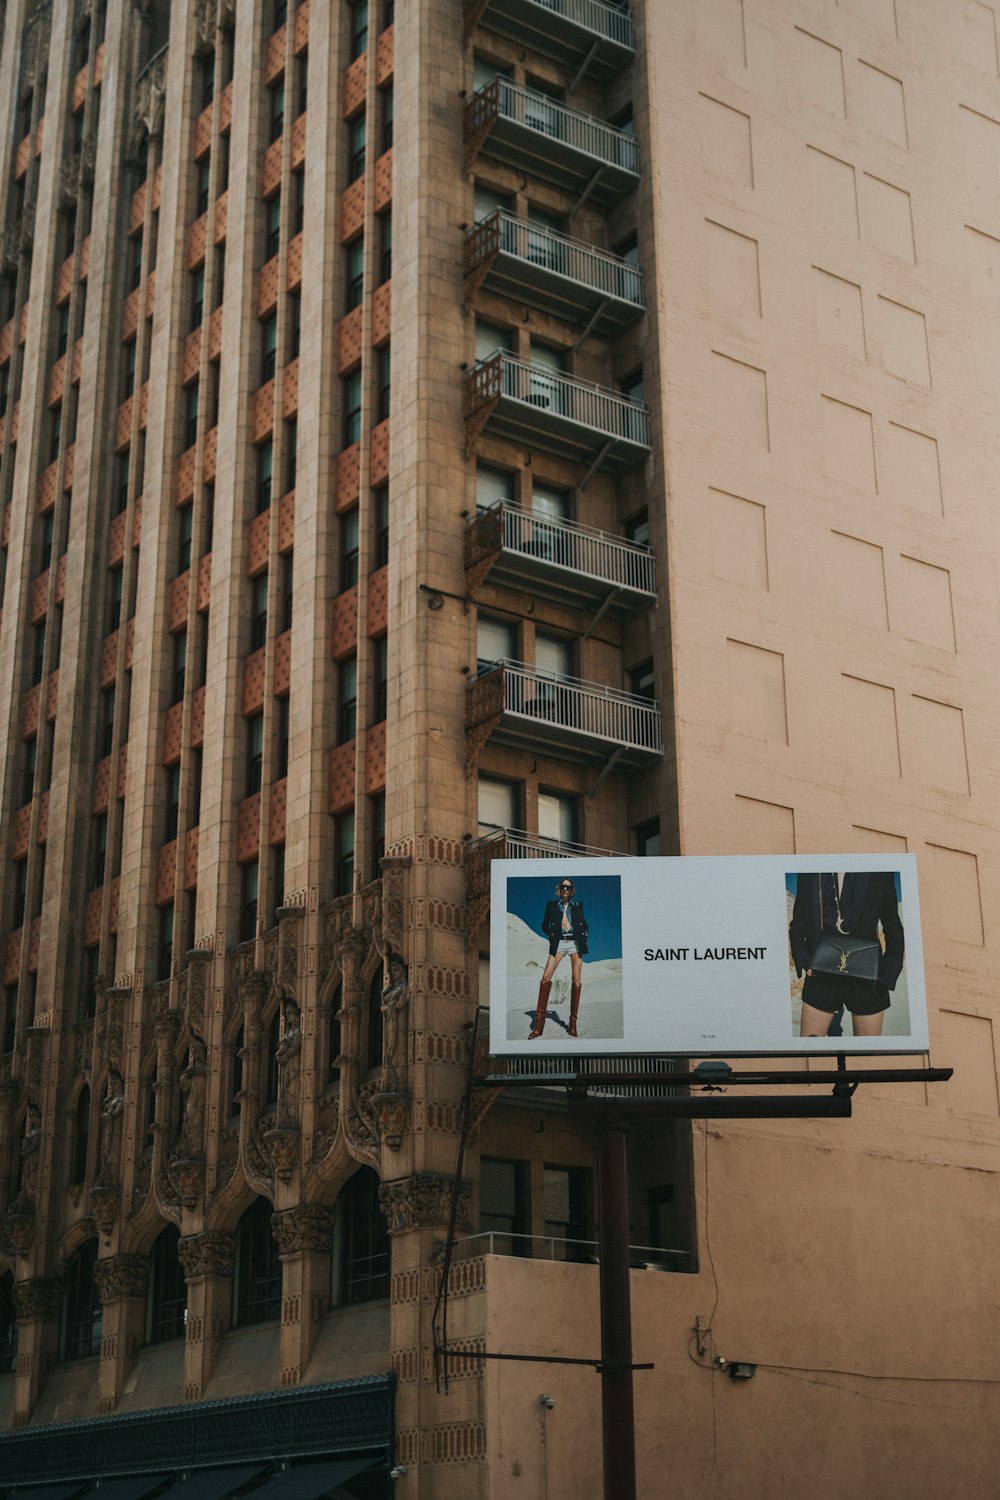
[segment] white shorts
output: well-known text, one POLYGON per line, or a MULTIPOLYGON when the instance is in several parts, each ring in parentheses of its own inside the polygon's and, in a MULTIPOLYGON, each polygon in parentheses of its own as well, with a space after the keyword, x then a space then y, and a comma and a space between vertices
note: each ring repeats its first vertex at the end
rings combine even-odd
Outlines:
POLYGON ((567 954, 576 954, 578 950, 575 940, 570 939, 562 939, 559 943, 556 951, 558 955, 567 954))

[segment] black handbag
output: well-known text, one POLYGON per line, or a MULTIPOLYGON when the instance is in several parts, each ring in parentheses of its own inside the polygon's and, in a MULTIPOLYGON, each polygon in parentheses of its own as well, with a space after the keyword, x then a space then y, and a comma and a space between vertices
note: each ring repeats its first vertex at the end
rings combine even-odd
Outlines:
MULTIPOLYGON (((878 965, 883 951, 878 939, 863 937, 825 928, 822 893, 822 876, 820 876, 819 887, 821 926, 821 934, 810 964, 811 970, 876 983, 878 976, 878 965)), ((841 914, 837 900, 838 920, 841 914)), ((836 876, 834 876, 834 889, 836 895, 836 876)))

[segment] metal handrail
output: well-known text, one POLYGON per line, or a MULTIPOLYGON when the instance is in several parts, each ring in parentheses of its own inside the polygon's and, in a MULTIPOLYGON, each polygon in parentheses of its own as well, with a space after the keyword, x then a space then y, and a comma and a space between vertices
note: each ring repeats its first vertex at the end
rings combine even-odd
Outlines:
POLYGON ((601 0, 533 0, 539 7, 562 16, 585 29, 634 51, 634 27, 631 15, 628 10, 601 0))
POLYGON ((497 350, 472 368, 467 375, 468 410, 474 411, 491 400, 507 397, 574 422, 613 441, 625 441, 648 449, 651 445, 649 410, 646 405, 596 384, 583 381, 522 359, 505 350, 497 350))
POLYGON ((498 209, 468 230, 468 266, 472 268, 499 251, 510 254, 529 265, 564 276, 605 296, 612 297, 638 307, 644 306, 644 276, 642 271, 622 258, 550 229, 520 218, 503 209, 498 209))
POLYGON ((655 556, 649 548, 618 536, 565 519, 558 519, 520 508, 510 502, 501 500, 471 519, 468 525, 489 524, 484 518, 496 517, 500 522, 500 544, 505 550, 535 561, 540 560, 599 580, 613 587, 626 588, 651 595, 655 595, 655 556))
POLYGON ((655 701, 603 685, 568 677, 528 664, 503 658, 481 670, 476 681, 494 671, 502 671, 503 711, 537 721, 542 719, 552 724, 620 745, 659 754, 663 752, 659 706, 655 701))
MULTIPOLYGON (((538 1244, 548 1248, 548 1256, 532 1254, 530 1258, 547 1258, 551 1260, 562 1260, 567 1257, 556 1253, 557 1248, 572 1247, 581 1253, 574 1258, 581 1261, 590 1260, 598 1264, 598 1241, 556 1236, 541 1236, 494 1230, 466 1236, 455 1240, 454 1248, 464 1245, 477 1245, 484 1241, 488 1242, 488 1249, 471 1253, 508 1254, 513 1252, 494 1249, 495 1240, 529 1246, 538 1244)), ((655 1269, 657 1261, 665 1258, 690 1261, 692 1254, 691 1250, 637 1245, 628 1245, 630 1262, 641 1260, 647 1269, 655 1269)))
POLYGON ((606 166, 613 166, 634 176, 639 176, 639 144, 633 135, 600 119, 565 105, 547 95, 525 87, 499 75, 475 92, 468 106, 470 127, 475 132, 497 116, 536 132, 551 140, 556 140, 606 166))
POLYGON ((509 858, 565 858, 570 859, 608 857, 620 858, 627 857, 622 851, 579 844, 570 841, 551 839, 522 830, 508 827, 498 827, 492 832, 471 841, 467 847, 470 852, 488 848, 493 843, 506 843, 509 858))

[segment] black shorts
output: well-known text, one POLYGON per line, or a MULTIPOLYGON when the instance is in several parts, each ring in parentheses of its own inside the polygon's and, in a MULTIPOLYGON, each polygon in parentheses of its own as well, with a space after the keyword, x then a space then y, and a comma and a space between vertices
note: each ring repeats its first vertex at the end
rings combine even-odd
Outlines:
POLYGON ((888 989, 882 981, 868 982, 851 977, 824 973, 815 973, 805 977, 801 1001, 820 1011, 831 1015, 843 1005, 853 1015, 874 1015, 886 1011, 891 1003, 888 989))

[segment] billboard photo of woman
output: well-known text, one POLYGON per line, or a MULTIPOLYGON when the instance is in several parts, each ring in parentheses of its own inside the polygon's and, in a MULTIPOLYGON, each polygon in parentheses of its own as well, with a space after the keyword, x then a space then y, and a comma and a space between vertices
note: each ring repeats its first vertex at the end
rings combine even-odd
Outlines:
POLYGON ((623 1037, 623 1012, 620 879, 606 876, 574 875, 511 878, 507 885, 507 1034, 511 1039, 546 1040, 623 1037))

